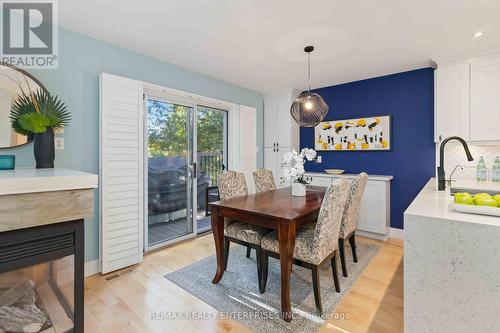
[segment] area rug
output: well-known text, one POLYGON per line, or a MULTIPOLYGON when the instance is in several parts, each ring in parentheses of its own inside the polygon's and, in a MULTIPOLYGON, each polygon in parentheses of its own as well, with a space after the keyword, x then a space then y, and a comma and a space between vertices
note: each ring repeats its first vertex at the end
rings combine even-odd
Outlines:
POLYGON ((291 296, 293 319, 289 324, 280 318, 280 266, 278 260, 269 257, 269 269, 268 280, 265 294, 260 294, 258 288, 255 253, 252 249, 251 259, 246 258, 246 248, 239 246, 230 247, 228 268, 220 282, 215 285, 210 282, 215 274, 216 262, 215 256, 211 256, 164 276, 168 279, 219 311, 218 316, 222 318, 231 318, 240 322, 253 331, 261 333, 284 332, 317 332, 326 321, 332 318, 343 320, 349 320, 349 313, 332 313, 343 297, 353 285, 363 271, 379 249, 379 245, 359 243, 357 247, 358 263, 353 263, 350 247, 346 247, 348 278, 342 276, 340 265, 340 260, 337 259, 341 293, 335 291, 330 264, 321 268, 320 278, 323 315, 319 316, 316 310, 312 283, 311 270, 294 265, 291 277, 291 296))

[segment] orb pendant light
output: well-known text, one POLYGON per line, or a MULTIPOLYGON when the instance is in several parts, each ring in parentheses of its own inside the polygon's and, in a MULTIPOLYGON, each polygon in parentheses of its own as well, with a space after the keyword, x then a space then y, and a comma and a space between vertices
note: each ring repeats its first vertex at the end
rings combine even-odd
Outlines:
POLYGON ((303 49, 308 55, 308 91, 300 93, 291 106, 290 113, 296 122, 302 127, 314 127, 324 119, 328 112, 329 108, 320 95, 310 92, 310 53, 314 50, 314 46, 308 46, 303 49))

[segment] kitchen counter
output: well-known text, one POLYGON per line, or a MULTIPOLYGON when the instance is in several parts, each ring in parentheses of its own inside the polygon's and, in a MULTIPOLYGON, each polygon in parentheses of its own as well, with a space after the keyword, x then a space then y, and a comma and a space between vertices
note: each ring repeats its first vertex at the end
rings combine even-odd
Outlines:
MULTIPOLYGON (((449 191, 436 191, 436 181, 432 178, 417 196, 405 212, 404 275, 404 294, 405 332, 411 333, 416 332, 500 332, 500 323, 497 319, 500 306, 500 218, 496 217, 455 212, 449 207, 453 199, 449 191)), ((498 185, 489 183, 468 182, 469 189, 479 189, 498 185)), ((462 187, 458 182, 454 187, 462 187)))
MULTIPOLYGON (((420 192, 405 212, 405 216, 420 216, 432 218, 438 218, 447 220, 500 226, 500 218, 492 216, 469 214, 457 212, 450 208, 450 204, 453 200, 449 187, 444 191, 436 191, 436 182, 433 177, 420 192)), ((488 182, 482 183, 475 181, 461 181, 453 187, 466 188, 470 190, 479 190, 483 188, 489 189, 483 191, 486 192, 496 189, 500 189, 500 184, 488 182)))

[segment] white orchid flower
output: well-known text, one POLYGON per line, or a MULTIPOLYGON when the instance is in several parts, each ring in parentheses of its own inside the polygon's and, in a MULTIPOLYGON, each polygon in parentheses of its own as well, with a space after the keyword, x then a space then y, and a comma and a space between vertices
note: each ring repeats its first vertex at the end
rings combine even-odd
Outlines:
POLYGON ((284 154, 281 162, 281 166, 283 169, 283 177, 281 177, 281 182, 291 181, 305 183, 303 176, 305 172, 304 165, 306 161, 312 161, 316 159, 317 155, 316 151, 314 149, 304 148, 299 152, 293 149, 293 150, 284 154))

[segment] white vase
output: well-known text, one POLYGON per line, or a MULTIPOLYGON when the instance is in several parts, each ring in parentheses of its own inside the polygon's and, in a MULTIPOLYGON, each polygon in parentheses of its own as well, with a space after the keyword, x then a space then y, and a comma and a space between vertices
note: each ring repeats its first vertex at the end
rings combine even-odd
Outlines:
POLYGON ((292 196, 298 196, 296 197, 305 196, 306 194, 306 185, 301 183, 296 182, 292 182, 292 196))

